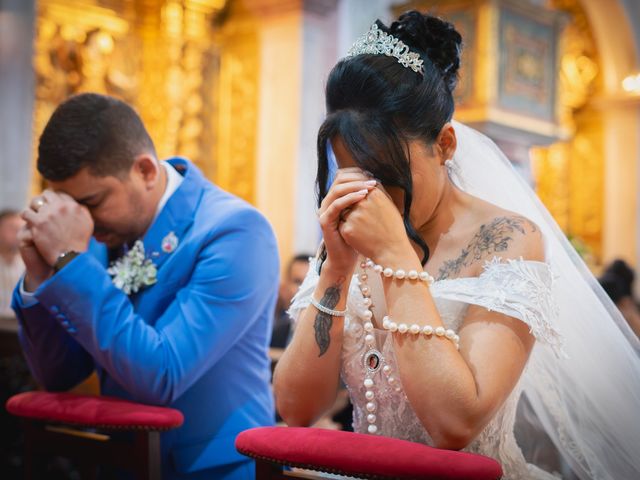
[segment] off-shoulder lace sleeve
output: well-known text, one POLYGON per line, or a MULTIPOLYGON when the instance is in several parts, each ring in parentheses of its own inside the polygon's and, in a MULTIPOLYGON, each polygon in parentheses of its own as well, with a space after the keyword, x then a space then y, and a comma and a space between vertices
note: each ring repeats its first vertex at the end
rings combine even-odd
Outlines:
POLYGON ((477 305, 519 319, 528 325, 536 340, 551 347, 557 355, 564 356, 562 335, 557 328, 558 308, 553 291, 554 275, 547 263, 522 260, 509 260, 503 261, 498 257, 485 264, 483 273, 477 278, 465 278, 435 282, 433 292, 435 296, 477 305))

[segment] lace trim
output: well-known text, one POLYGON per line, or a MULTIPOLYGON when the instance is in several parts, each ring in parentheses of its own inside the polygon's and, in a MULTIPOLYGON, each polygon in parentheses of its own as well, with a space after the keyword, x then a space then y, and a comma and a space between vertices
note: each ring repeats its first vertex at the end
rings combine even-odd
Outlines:
POLYGON ((537 341, 550 347, 558 357, 567 357, 563 347, 564 341, 563 336, 556 326, 559 313, 559 308, 553 292, 555 277, 549 265, 545 263, 516 259, 503 260, 499 257, 495 257, 490 261, 485 263, 482 274, 478 277, 460 278, 436 282, 433 287, 433 296, 481 306, 488 309, 517 318, 527 324, 537 341))
MULTIPOLYGON (((504 260, 495 256, 491 261, 486 261, 481 276, 441 280, 434 283, 432 290, 434 297, 448 299, 476 305, 517 318, 527 324, 537 341, 550 347, 559 358, 567 358, 563 347, 564 341, 561 333, 556 326, 559 310, 553 291, 555 277, 549 265, 542 262, 528 261, 521 258, 504 260)), ((309 272, 293 300, 288 313, 295 322, 301 313, 310 305, 310 298, 319 280, 317 269, 317 259, 311 258, 309 272)), ((350 286, 347 302, 347 317, 345 327, 347 327, 351 316, 361 315, 364 307, 362 297, 357 287, 358 281, 355 274, 350 286)))

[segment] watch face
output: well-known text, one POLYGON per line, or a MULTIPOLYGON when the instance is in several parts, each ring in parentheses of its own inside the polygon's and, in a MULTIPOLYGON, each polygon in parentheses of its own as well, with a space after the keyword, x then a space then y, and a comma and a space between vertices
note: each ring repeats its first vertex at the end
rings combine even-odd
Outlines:
POLYGON ((56 261, 53 268, 56 273, 77 256, 80 254, 75 251, 69 251, 61 254, 56 261))

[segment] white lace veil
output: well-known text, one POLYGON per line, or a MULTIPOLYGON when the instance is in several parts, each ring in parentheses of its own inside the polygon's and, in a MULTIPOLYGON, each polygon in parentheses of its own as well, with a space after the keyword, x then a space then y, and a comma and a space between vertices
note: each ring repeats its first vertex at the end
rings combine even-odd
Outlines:
POLYGON ((462 190, 504 208, 525 216, 539 225, 545 237, 547 258, 555 275, 554 290, 559 306, 558 328, 564 338, 564 348, 567 358, 560 358, 547 346, 536 344, 523 377, 524 394, 530 403, 537 420, 575 474, 581 479, 607 479, 616 480, 640 478, 640 343, 616 308, 566 238, 547 210, 497 146, 483 134, 457 122, 452 122, 459 142, 450 171, 452 179, 462 190))

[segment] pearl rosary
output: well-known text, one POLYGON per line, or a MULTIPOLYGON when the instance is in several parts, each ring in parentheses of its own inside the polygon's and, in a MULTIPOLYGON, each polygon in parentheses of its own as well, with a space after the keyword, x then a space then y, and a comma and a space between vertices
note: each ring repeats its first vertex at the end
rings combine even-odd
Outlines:
POLYGON ((425 282, 430 286, 434 283, 435 279, 426 271, 419 272, 416 270, 409 270, 408 272, 402 269, 395 270, 389 267, 384 267, 378 264, 376 264, 371 260, 366 260, 364 268, 373 268, 374 272, 381 274, 388 278, 392 277, 399 280, 407 279, 412 280, 419 280, 425 282))
MULTIPOLYGON (((363 271, 359 276, 361 292, 363 296, 366 309, 363 314, 365 321, 363 326, 365 334, 364 339, 367 349, 363 357, 363 364, 365 371, 365 378, 363 384, 365 388, 365 397, 367 401, 365 408, 368 413, 366 418, 368 423, 367 431, 371 434, 378 433, 377 419, 376 412, 378 407, 373 389, 375 385, 374 374, 381 368, 388 383, 397 393, 402 390, 393 374, 391 366, 387 364, 381 352, 376 347, 374 332, 371 292, 367 284, 368 278, 367 270, 370 269, 388 278, 392 277, 399 280, 417 280, 425 282, 430 286, 434 283, 434 278, 425 271, 419 272, 412 270, 406 272, 401 269, 395 270, 381 266, 368 259, 360 264, 363 271)), ((423 335, 427 337, 434 335, 448 339, 453 342, 455 346, 459 349, 459 336, 452 330, 439 326, 435 328, 429 325, 421 327, 417 324, 408 325, 404 323, 397 324, 386 315, 383 319, 383 328, 389 332, 409 333, 416 336, 423 335)))

